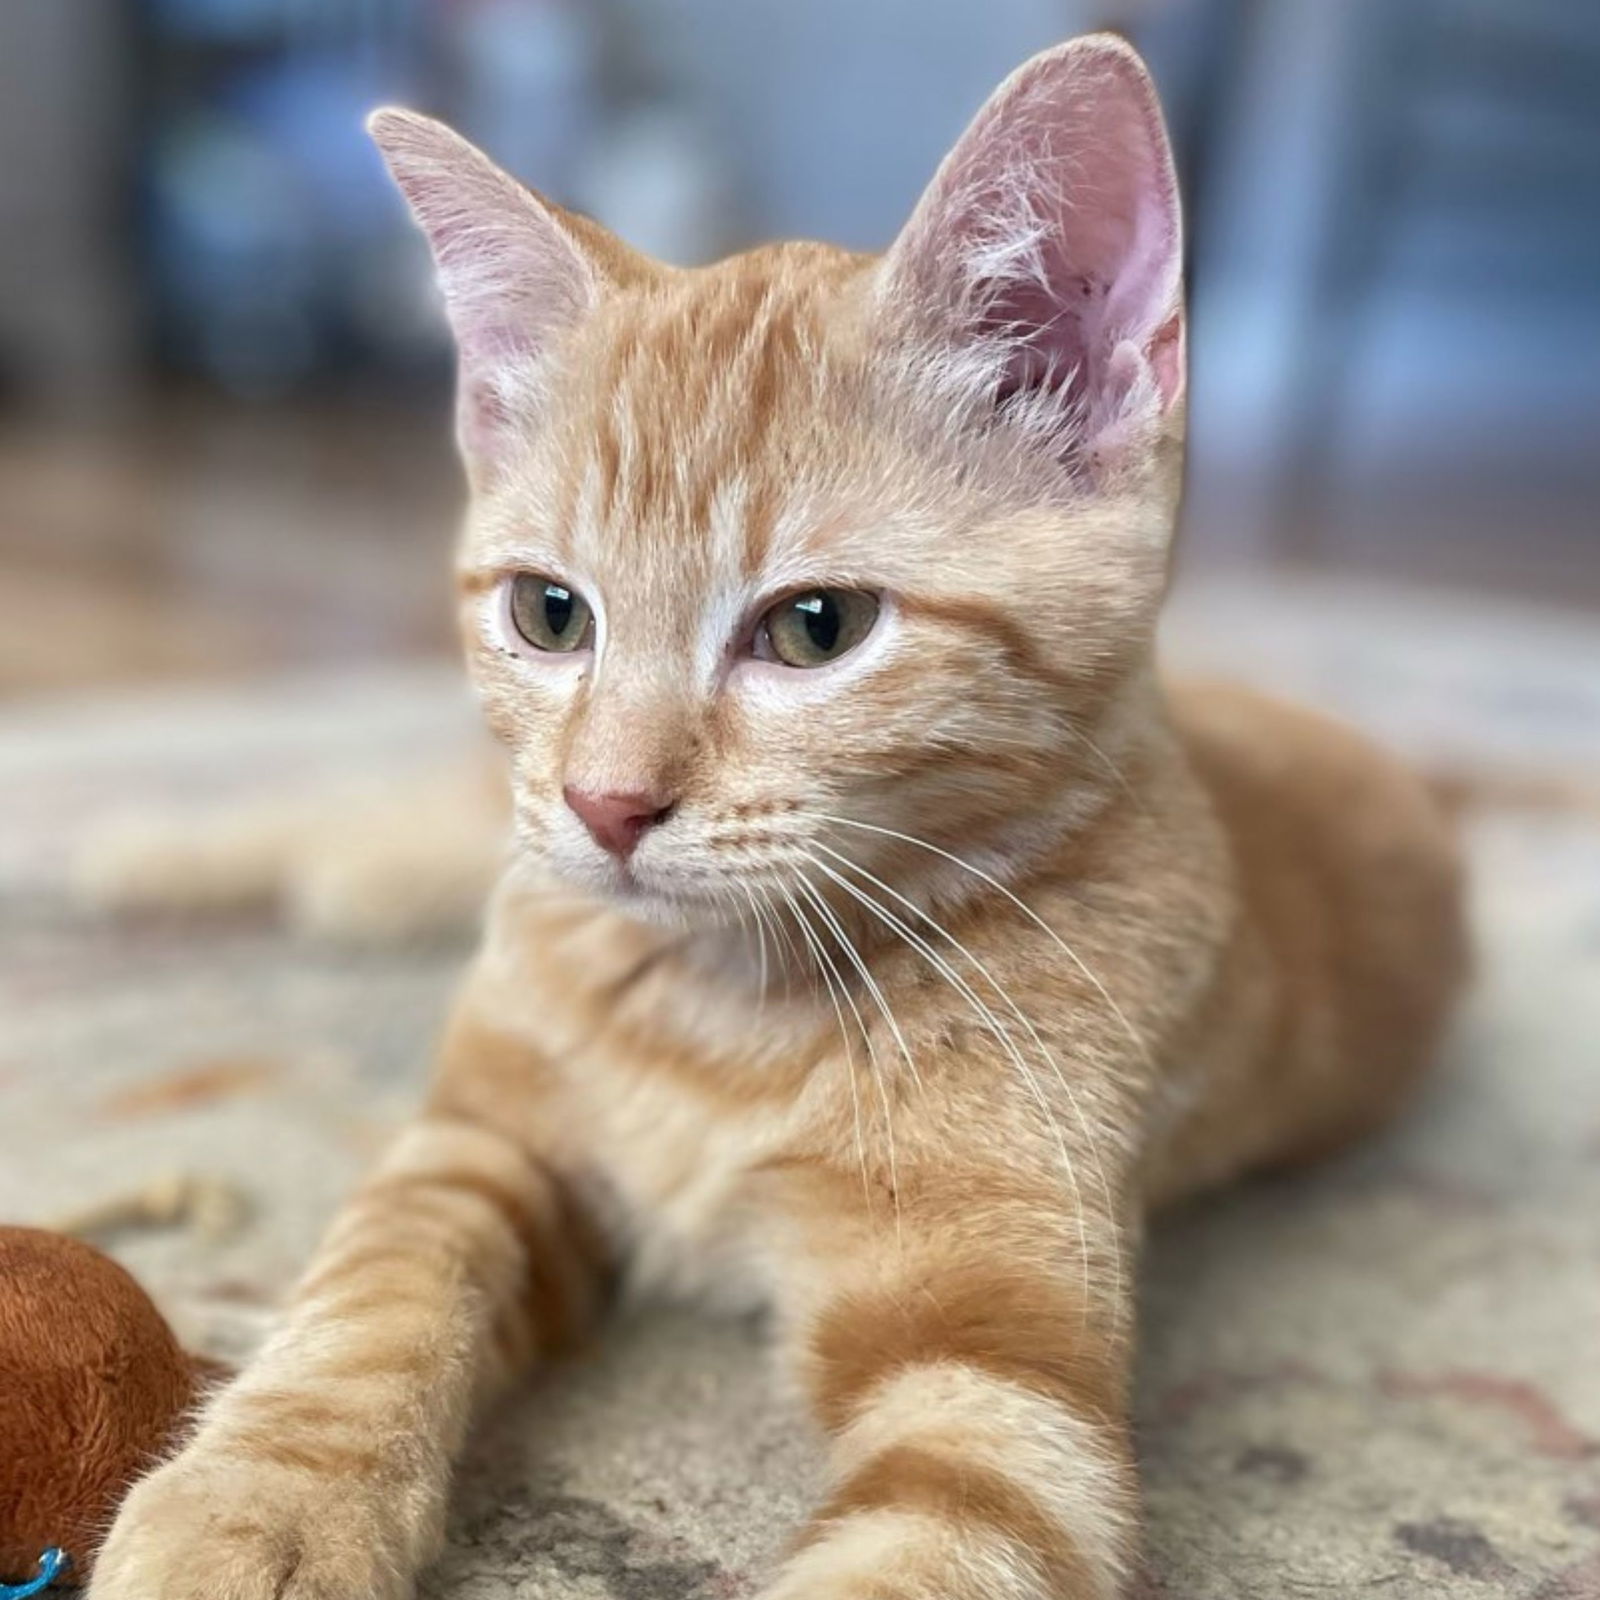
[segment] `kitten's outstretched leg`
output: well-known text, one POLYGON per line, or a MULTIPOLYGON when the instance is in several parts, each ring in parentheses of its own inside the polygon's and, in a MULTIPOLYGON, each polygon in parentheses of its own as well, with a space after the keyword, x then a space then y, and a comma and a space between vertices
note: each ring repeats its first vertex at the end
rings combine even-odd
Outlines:
POLYGON ((503 862, 507 815, 504 776, 490 759, 461 760, 460 765, 284 794, 195 814, 176 811, 114 816, 88 829, 73 863, 74 886, 83 903, 95 909, 193 911, 276 905, 294 932, 344 943, 380 944, 471 929, 503 862))
MULTIPOLYGON (((336 1222, 296 1295, 285 1323, 253 1365, 209 1407, 188 1447, 133 1489, 93 1571, 91 1600, 400 1600, 439 1545, 450 1475, 477 1399, 515 1368, 569 1340, 588 1323, 605 1276, 597 1237, 573 1211, 571 1195, 527 1148, 481 1122, 439 1108, 410 1128, 336 1222)), ((472 1066, 460 1053, 505 1045, 458 1023, 446 1056, 446 1074, 472 1066)))
POLYGON ((816 1263, 836 1286, 805 1321, 802 1356, 819 1416, 833 1438, 834 1486, 766 1600, 1109 1600, 1122 1593, 1135 1542, 1135 1484, 1124 1411, 1129 1317, 1100 1218, 1088 1230, 1095 1261, 1090 1279, 1047 1217, 1062 1214, 1060 1194, 1026 1196, 1014 1173, 974 1174, 970 1168, 943 1196, 903 1186, 899 1229, 884 1211, 876 1227, 851 1226, 837 1213, 818 1230, 818 1239, 857 1236, 855 1248, 816 1263))

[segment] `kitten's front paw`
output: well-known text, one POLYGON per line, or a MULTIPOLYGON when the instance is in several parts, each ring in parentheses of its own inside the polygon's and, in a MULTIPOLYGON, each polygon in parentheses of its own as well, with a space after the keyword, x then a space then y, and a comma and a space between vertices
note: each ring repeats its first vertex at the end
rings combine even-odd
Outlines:
POLYGON ((390 1494, 333 1480, 303 1469, 242 1460, 219 1449, 192 1448, 133 1488, 96 1562, 87 1600, 403 1600, 412 1593, 417 1545, 403 1522, 407 1511, 414 1513, 418 1500, 396 1485, 390 1494))

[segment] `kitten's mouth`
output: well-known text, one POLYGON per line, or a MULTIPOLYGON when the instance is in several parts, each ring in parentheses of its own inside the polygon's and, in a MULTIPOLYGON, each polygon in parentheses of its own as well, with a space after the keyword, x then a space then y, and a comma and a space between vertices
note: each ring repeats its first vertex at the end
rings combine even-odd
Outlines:
POLYGON ((721 926, 737 921, 736 896, 725 886, 690 881, 636 867, 631 863, 616 863, 611 882, 604 892, 618 910, 641 921, 687 928, 721 926))
POLYGON ((615 908, 623 914, 640 922, 684 928, 702 927, 709 923, 725 920, 726 912, 712 901, 650 886, 631 873, 627 879, 613 888, 608 897, 615 908))
POLYGON ((596 849, 571 852, 561 848, 551 849, 549 841, 537 833, 523 840, 531 857, 560 884, 612 906, 615 910, 640 921, 681 927, 723 925, 738 920, 737 907, 742 902, 736 885, 714 874, 677 867, 671 859, 621 858, 596 849))

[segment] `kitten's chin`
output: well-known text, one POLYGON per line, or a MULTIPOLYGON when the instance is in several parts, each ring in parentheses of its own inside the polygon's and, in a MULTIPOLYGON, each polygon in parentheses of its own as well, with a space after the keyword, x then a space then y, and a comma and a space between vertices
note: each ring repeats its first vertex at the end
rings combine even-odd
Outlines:
POLYGON ((572 866, 547 861, 541 864, 544 879, 563 890, 575 891, 630 919, 654 926, 691 931, 706 931, 730 926, 739 921, 729 897, 682 885, 656 875, 638 872, 609 860, 572 866))
POLYGON ((733 886, 675 882, 671 877, 622 873, 608 892, 608 898, 622 913, 655 925, 704 932, 733 927, 749 921, 749 912, 740 910, 746 902, 733 886))
POLYGON ((665 892, 634 879, 626 879, 604 891, 603 898, 616 911, 637 921, 654 926, 688 930, 698 930, 724 925, 728 919, 725 910, 711 903, 665 892))

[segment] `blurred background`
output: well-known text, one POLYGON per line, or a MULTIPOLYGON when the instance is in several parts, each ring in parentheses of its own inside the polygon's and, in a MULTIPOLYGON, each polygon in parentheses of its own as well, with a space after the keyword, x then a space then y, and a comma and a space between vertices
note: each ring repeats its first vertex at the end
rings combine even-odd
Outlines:
POLYGON ((445 567, 460 486, 447 435, 449 364, 423 252, 360 129, 366 109, 394 98, 449 118, 515 173, 669 258, 687 262, 772 235, 812 235, 869 248, 889 239, 943 152, 990 88, 1028 53, 1077 31, 1113 24, 1140 43, 1161 79, 1181 157, 1191 225, 1195 431, 1185 568, 1288 567, 1593 605, 1600 597, 1600 8, 1587 0, 401 0, 6 0, 0 7, 0 695, 420 656, 451 648, 445 567))

